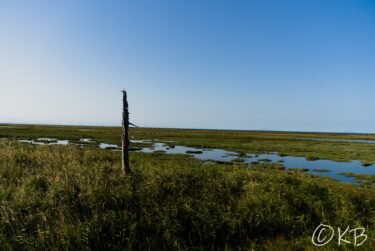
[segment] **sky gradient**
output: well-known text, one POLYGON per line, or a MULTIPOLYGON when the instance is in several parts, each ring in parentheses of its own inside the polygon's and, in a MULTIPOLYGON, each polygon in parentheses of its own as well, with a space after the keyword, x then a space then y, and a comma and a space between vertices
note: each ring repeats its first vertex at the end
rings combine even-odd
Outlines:
POLYGON ((338 0, 284 1, 277 0, 229 1, 174 0, 146 1, 142 0, 112 1, 37 1, 0 0, 0 122, 102 125, 121 125, 121 89, 127 89, 131 121, 139 126, 160 127, 228 129, 352 132, 375 132, 375 1, 338 0))

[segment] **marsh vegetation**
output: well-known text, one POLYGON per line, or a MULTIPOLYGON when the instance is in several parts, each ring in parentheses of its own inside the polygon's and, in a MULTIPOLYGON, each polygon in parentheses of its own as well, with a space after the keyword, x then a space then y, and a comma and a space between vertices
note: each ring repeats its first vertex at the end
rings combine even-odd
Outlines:
MULTIPOLYGON (((188 154, 175 154, 130 152, 130 162, 133 171, 131 175, 120 175, 121 164, 120 152, 91 147, 81 147, 77 145, 49 145, 27 144, 15 141, 20 138, 36 139, 41 137, 74 140, 79 142, 81 138, 89 138, 97 142, 116 144, 118 128, 48 127, 13 126, 16 128, 0 128, 0 138, 8 138, 0 142, 0 250, 122 250, 126 249, 137 250, 250 250, 314 250, 311 240, 311 236, 316 227, 321 223, 339 227, 365 227, 369 239, 360 249, 375 250, 375 187, 367 182, 362 185, 341 183, 329 178, 284 168, 282 163, 259 162, 252 164, 244 162, 238 155, 232 156, 234 161, 203 162, 188 154)), ((222 143, 210 138, 211 132, 206 136, 201 132, 171 130, 172 137, 168 137, 169 130, 155 129, 133 129, 134 139, 144 139, 172 141, 176 145, 184 142, 192 146, 201 144, 200 149, 213 148, 222 143)), ((231 142, 229 136, 235 132, 217 132, 224 135, 227 145, 222 149, 248 151, 242 147, 245 141, 235 137, 231 142)), ((361 148, 366 152, 372 149, 371 144, 341 142, 338 144, 355 144, 352 149, 361 148)), ((151 143, 135 141, 133 147, 150 147, 151 143)), ((333 242, 321 250, 338 250, 337 243, 333 242)), ((291 155, 292 144, 286 139, 284 148, 291 155)), ((272 136, 268 135, 264 147, 257 150, 261 156, 272 136)), ((275 151, 281 139, 277 133, 274 147, 270 151, 275 151)), ((372 162, 372 157, 365 158, 366 154, 360 153, 364 161, 372 162)), ((354 246, 344 245, 341 249, 351 250, 354 246)), ((325 147, 326 141, 312 141, 325 147)), ((329 157, 322 151, 313 154, 329 157)), ((252 133, 240 133, 243 139, 252 133)), ((337 152, 338 156, 344 156, 346 151, 337 152)), ((251 137, 267 137, 261 133, 251 137)))

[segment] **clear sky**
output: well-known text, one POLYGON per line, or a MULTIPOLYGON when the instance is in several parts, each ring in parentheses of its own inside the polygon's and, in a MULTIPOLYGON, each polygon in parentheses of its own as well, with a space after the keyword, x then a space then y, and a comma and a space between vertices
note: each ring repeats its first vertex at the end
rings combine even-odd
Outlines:
POLYGON ((0 122, 105 125, 121 125, 121 88, 128 91, 131 121, 139 126, 193 128, 359 132, 375 132, 375 1, 355 0, 249 0, 245 1, 173 0, 81 1, 0 0, 0 122))

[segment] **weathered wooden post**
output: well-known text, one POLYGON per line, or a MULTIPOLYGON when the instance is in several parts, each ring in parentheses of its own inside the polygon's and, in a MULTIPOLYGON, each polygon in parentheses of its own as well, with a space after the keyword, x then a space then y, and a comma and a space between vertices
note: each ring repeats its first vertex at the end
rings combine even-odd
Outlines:
POLYGON ((128 109, 127 94, 125 90, 123 90, 123 103, 122 124, 122 170, 123 174, 126 174, 131 172, 131 170, 129 164, 129 133, 128 135, 129 127, 129 114, 128 109))

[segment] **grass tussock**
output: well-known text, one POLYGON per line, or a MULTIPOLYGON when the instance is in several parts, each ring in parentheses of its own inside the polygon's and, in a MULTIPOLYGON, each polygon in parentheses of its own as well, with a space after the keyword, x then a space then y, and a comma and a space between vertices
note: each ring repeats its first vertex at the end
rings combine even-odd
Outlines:
MULTIPOLYGON (((365 227, 370 238, 375 232, 375 193, 373 188, 341 184, 326 178, 272 168, 264 168, 265 164, 248 170, 243 163, 233 163, 228 165, 204 164, 188 156, 175 155, 131 153, 131 164, 133 171, 131 176, 120 175, 120 153, 91 148, 83 149, 72 146, 37 146, 0 141, 0 250, 7 250, 194 250, 228 250, 271 249, 278 250, 313 249, 310 239, 315 228, 321 223, 343 228, 349 225, 365 227)), ((373 251, 375 247, 374 239, 370 239, 361 247, 373 251)), ((338 247, 333 244, 328 249, 334 250, 338 247)))

